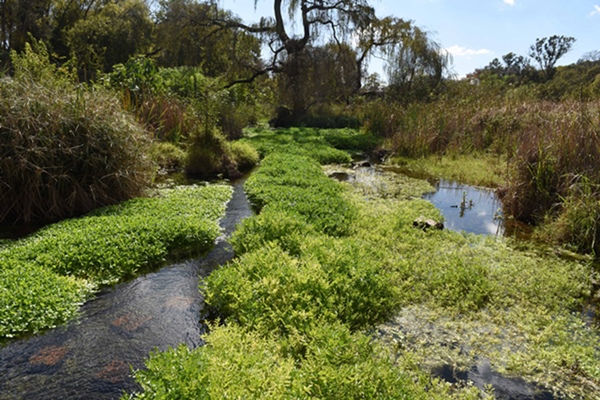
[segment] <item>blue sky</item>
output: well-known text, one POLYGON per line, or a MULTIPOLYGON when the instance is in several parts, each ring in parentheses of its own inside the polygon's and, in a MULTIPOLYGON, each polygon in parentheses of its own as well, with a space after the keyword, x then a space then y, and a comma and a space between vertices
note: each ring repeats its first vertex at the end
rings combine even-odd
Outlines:
MULTIPOLYGON (((558 35, 571 36, 577 39, 571 52, 562 58, 558 64, 567 64, 575 62, 586 52, 600 49, 600 0, 372 0, 371 4, 375 7, 378 16, 391 15, 412 21, 432 34, 434 39, 453 55, 453 69, 460 78, 477 68, 487 65, 492 59, 511 52, 521 55, 526 55, 531 44, 535 43, 536 38, 558 35)), ((263 16, 272 16, 272 0, 258 0, 256 11, 254 5, 254 0, 221 0, 221 5, 235 13, 247 22, 256 22, 263 16)), ((380 72, 381 64, 374 61, 370 71, 380 72)))

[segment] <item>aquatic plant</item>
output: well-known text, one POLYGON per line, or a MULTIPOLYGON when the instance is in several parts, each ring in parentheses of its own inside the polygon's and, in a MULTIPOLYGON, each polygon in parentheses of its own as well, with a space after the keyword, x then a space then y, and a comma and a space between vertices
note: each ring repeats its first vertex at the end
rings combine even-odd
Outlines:
POLYGON ((1 335, 35 331, 62 323, 75 314, 80 304, 93 287, 103 284, 111 284, 164 264, 167 258, 202 253, 211 247, 220 230, 217 221, 223 214, 226 202, 231 195, 231 187, 215 185, 183 187, 161 190, 156 197, 134 199, 124 203, 99 209, 81 218, 64 220, 44 228, 31 236, 5 244, 0 249, 0 272, 4 279, 0 279, 0 307, 1 335))

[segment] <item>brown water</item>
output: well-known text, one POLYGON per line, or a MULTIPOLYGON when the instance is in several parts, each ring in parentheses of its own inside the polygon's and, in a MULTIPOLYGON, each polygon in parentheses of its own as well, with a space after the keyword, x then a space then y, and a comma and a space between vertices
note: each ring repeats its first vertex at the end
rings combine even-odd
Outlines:
POLYGON ((199 280, 233 257, 233 252, 226 240, 239 222, 253 213, 243 190, 243 181, 235 182, 233 196, 228 204, 226 214, 221 223, 224 233, 216 242, 214 249, 202 258, 168 266, 156 272, 141 276, 134 280, 104 290, 82 307, 79 318, 66 326, 54 329, 33 337, 9 342, 0 350, 0 399, 118 399, 123 392, 131 392, 139 388, 131 376, 131 369, 143 368, 145 359, 154 349, 163 350, 183 343, 192 348, 202 345, 201 335, 206 329, 202 322, 206 316, 203 299, 198 289, 199 280))

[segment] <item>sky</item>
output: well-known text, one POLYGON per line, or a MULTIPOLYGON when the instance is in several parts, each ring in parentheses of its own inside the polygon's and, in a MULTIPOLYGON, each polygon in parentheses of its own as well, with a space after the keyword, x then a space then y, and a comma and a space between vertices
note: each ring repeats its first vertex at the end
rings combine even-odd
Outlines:
MULTIPOLYGON (((537 39, 554 35, 573 36, 576 40, 573 49, 559 61, 558 65, 574 63, 585 53, 600 49, 600 0, 372 0, 371 4, 380 18, 389 15, 412 21, 418 26, 430 33, 435 41, 453 55, 453 71, 459 79, 477 68, 482 68, 495 58, 501 59, 502 55, 512 52, 518 55, 526 56, 530 47, 537 39)), ((246 22, 258 22, 262 16, 272 16, 273 0, 258 0, 256 10, 253 0, 220 0, 222 7, 231 11, 246 22)), ((377 72, 383 75, 381 62, 372 60, 369 72, 377 72)))

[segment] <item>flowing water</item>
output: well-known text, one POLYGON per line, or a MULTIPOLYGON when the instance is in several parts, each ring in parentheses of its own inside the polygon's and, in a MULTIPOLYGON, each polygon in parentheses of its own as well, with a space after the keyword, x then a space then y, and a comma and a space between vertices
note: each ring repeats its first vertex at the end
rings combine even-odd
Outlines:
POLYGON ((129 392, 139 389, 131 376, 131 369, 143 368, 143 361, 153 349, 163 350, 183 343, 192 348, 203 344, 200 336, 206 328, 201 322, 206 315, 202 296, 198 289, 199 280, 233 257, 233 252, 226 240, 239 221, 253 214, 243 189, 243 180, 233 184, 234 192, 221 223, 224 233, 216 242, 214 249, 202 258, 169 266, 131 281, 104 290, 82 307, 79 318, 66 326, 50 330, 40 335, 9 342, 0 351, 0 399, 118 399, 123 392, 129 392))

